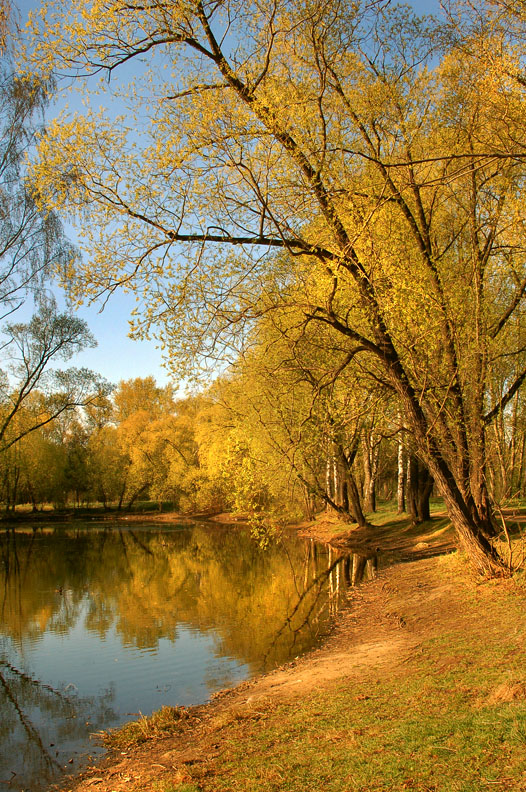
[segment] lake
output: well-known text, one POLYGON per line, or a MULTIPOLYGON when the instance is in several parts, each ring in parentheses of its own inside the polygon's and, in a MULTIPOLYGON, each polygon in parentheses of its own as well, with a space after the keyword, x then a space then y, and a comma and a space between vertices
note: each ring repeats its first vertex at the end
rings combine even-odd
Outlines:
POLYGON ((241 526, 160 524, 117 527, 115 523, 88 524, 67 523, 4 531, 1 535, 0 684, 0 789, 39 792, 66 772, 76 771, 100 750, 92 735, 167 705, 184 706, 206 702, 214 692, 289 661, 314 646, 324 633, 352 576, 348 558, 339 557, 332 549, 289 534, 278 544, 262 550, 241 526))

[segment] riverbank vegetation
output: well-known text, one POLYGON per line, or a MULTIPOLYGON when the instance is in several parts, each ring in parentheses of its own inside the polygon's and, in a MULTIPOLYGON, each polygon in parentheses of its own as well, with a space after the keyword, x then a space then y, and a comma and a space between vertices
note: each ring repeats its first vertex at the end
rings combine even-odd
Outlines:
MULTIPOLYGON (((236 368, 197 395, 177 400, 171 386, 160 387, 150 378, 122 381, 110 397, 99 398, 97 404, 63 416, 17 441, 0 458, 1 495, 8 519, 50 516, 50 506, 61 516, 69 511, 81 515, 171 512, 208 516, 225 512, 248 521, 255 536, 265 543, 287 524, 312 520, 316 514, 339 520, 349 529, 354 526, 355 543, 361 531, 370 530, 369 545, 381 544, 381 524, 399 521, 400 531, 406 530, 408 514, 413 525, 421 524, 441 510, 445 523, 444 501, 436 496, 432 478, 418 459, 410 435, 400 429, 400 414, 382 395, 353 407, 345 391, 337 412, 336 393, 314 399, 309 385, 302 405, 300 389, 278 392, 277 387, 260 390, 256 376, 250 385, 243 369, 236 368), (338 434, 342 458, 334 444, 335 415, 339 417, 338 434)), ((487 436, 485 470, 500 529, 500 541, 507 541, 504 512, 521 511, 525 492, 524 457, 526 426, 522 420, 523 396, 520 390, 496 427, 487 436)))

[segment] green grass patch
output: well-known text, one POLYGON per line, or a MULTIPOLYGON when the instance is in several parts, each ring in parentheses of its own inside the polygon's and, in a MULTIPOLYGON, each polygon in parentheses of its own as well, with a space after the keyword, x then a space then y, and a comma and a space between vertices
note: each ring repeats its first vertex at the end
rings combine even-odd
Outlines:
POLYGON ((361 678, 274 708, 241 723, 230 723, 221 733, 221 758, 209 773, 195 779, 202 792, 383 792, 389 790, 418 790, 422 792, 480 792, 484 790, 526 790, 526 625, 524 615, 524 598, 518 588, 496 589, 467 587, 457 623, 451 623, 443 633, 427 638, 406 663, 376 670, 365 668, 361 678))
POLYGON ((366 693, 341 687, 328 695, 311 697, 291 710, 285 707, 275 713, 267 728, 231 739, 220 777, 214 775, 213 784, 204 783, 201 788, 218 792, 237 789, 246 792, 305 792, 323 789, 327 792, 416 789, 446 792, 478 792, 496 782, 504 789, 518 789, 524 770, 526 707, 525 702, 487 707, 478 705, 472 691, 432 684, 425 676, 418 676, 402 683, 398 680, 380 684, 366 693))
POLYGON ((375 525, 380 526, 392 524, 405 524, 409 525, 411 521, 410 517, 405 512, 401 514, 397 514, 396 506, 393 505, 391 509, 377 509, 377 511, 367 514, 367 518, 369 522, 375 525))

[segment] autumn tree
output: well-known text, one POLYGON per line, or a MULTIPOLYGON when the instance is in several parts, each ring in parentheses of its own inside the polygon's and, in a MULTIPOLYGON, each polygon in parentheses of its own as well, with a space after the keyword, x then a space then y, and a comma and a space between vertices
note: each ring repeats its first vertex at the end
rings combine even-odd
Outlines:
MULTIPOLYGON (((328 328, 342 343, 341 371, 360 359, 397 398, 419 453, 444 499, 461 543, 479 572, 501 574, 505 569, 491 543, 495 528, 485 472, 486 432, 526 378, 522 317, 525 288, 523 200, 524 100, 522 83, 509 70, 472 57, 473 32, 458 15, 459 35, 448 38, 433 20, 418 20, 409 9, 385 3, 272 0, 177 3, 72 0, 67 8, 49 1, 34 19, 33 63, 44 73, 75 75, 89 82, 102 75, 109 91, 120 92, 120 115, 102 110, 60 117, 45 131, 33 174, 36 192, 47 206, 76 214, 88 230, 89 261, 80 266, 68 262, 62 273, 76 294, 107 292, 124 283, 142 299, 136 317, 136 333, 158 331, 176 370, 185 372, 206 358, 214 365, 243 347, 252 319, 292 300, 310 323, 328 328), (486 385, 493 366, 508 361, 507 389, 495 404, 486 385)), ((500 36, 500 62, 518 63, 512 32, 500 36)), ((491 47, 493 31, 479 24, 477 46, 491 47)))
POLYGON ((13 480, 18 476, 17 491, 10 496, 5 491, 3 500, 14 507, 18 503, 31 503, 34 512, 47 503, 63 505, 65 501, 67 453, 63 444, 57 442, 48 426, 28 434, 14 447, 2 455, 2 463, 8 469, 13 480))
MULTIPOLYGON (((115 453, 119 456, 118 475, 120 480, 119 509, 126 500, 129 508, 142 494, 159 500, 170 500, 178 503, 180 495, 185 491, 184 479, 191 467, 197 465, 192 422, 184 418, 184 409, 179 415, 171 385, 158 386, 152 376, 121 381, 116 388, 113 399, 115 407, 113 416, 115 428, 107 427, 98 433, 96 442, 92 444, 93 449, 103 454, 102 459, 110 459, 115 453)), ((106 488, 102 477, 99 486, 105 493, 106 488)), ((105 465, 106 472, 111 472, 111 467, 105 465)))
MULTIPOLYGON (((248 338, 247 351, 209 394, 216 397, 224 410, 224 420, 242 464, 251 466, 253 498, 264 509, 264 500, 257 490, 265 491, 272 502, 281 504, 281 510, 291 512, 290 506, 302 500, 308 514, 313 514, 314 504, 323 505, 362 526, 366 525, 365 511, 374 511, 373 496, 381 438, 378 419, 375 415, 386 402, 385 394, 364 370, 340 369, 342 348, 338 338, 326 328, 315 328, 299 311, 274 309, 271 315, 261 316, 248 338), (362 502, 362 493, 368 503, 362 502)), ((242 477, 234 466, 231 488, 234 492, 242 477)))
POLYGON ((169 384, 165 386, 158 386, 153 376, 138 377, 120 381, 113 395, 114 411, 114 418, 117 423, 121 423, 135 413, 146 411, 151 420, 173 412, 174 406, 173 387, 169 384))
POLYGON ((101 502, 105 509, 109 509, 111 503, 122 501, 125 485, 125 473, 128 463, 128 457, 119 444, 117 428, 113 425, 106 424, 93 428, 88 439, 87 458, 87 484, 92 500, 101 502))

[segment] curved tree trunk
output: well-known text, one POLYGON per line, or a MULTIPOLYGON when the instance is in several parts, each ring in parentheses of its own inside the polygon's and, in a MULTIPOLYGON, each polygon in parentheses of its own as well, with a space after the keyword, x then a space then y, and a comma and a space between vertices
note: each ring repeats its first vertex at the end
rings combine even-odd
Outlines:
POLYGON ((347 473, 347 485, 350 504, 350 510, 356 523, 361 527, 367 527, 368 525, 362 506, 358 489, 353 475, 350 470, 347 473))
POLYGON ((444 500, 449 516, 456 531, 460 546, 465 552, 472 567, 481 575, 501 577, 509 574, 509 569, 491 544, 486 533, 488 527, 486 521, 478 515, 473 503, 466 502, 447 466, 442 458, 433 455, 428 458, 428 463, 438 489, 444 500))
POLYGON ((413 431, 415 440, 420 453, 445 503, 448 514, 456 531, 460 546, 465 551, 471 565, 475 571, 484 576, 500 577, 509 575, 509 569, 489 540, 490 528, 487 515, 479 513, 470 492, 460 488, 459 484, 447 461, 429 435, 426 417, 393 349, 391 362, 394 384, 403 402, 408 427, 413 431))

